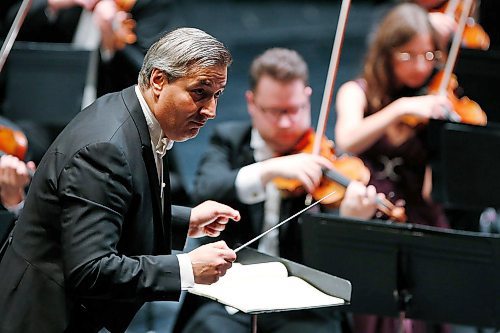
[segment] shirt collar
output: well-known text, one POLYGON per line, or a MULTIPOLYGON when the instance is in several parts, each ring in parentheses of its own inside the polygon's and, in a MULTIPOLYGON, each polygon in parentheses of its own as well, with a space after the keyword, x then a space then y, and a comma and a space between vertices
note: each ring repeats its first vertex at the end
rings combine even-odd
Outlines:
POLYGON ((254 159, 258 162, 271 158, 275 156, 275 154, 271 148, 269 147, 256 128, 252 128, 250 145, 254 150, 254 159))
POLYGON ((167 153, 165 152, 173 147, 174 141, 167 138, 164 134, 158 121, 154 115, 151 111, 144 98, 138 86, 136 84, 135 88, 135 92, 137 96, 146 120, 150 135, 152 144, 154 148, 156 153, 162 157, 167 153))

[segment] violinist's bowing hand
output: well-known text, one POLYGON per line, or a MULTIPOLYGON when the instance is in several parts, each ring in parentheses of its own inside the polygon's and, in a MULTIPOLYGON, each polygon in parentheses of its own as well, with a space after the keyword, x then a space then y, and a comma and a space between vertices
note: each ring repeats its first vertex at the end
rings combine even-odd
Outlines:
POLYGON ((232 264, 236 259, 236 253, 226 245, 225 241, 219 241, 214 243, 210 243, 199 247, 188 253, 193 268, 194 278, 195 282, 201 284, 211 284, 217 281, 221 276, 225 275, 226 271, 231 268, 232 264))
POLYGON ((452 110, 452 104, 446 96, 430 95, 423 95, 425 96, 403 97, 392 103, 396 103, 401 116, 409 115, 427 119, 445 119, 452 110))
POLYGON ((136 36, 133 31, 136 24, 130 14, 120 9, 114 1, 100 1, 95 7, 93 13, 93 17, 98 26, 101 33, 101 47, 106 50, 112 52, 122 49, 128 44, 130 44, 136 41, 136 36))
POLYGON ((325 168, 329 169, 333 167, 331 162, 323 156, 306 153, 302 153, 278 157, 261 162, 261 179, 263 184, 266 184, 275 178, 280 177, 290 179, 296 179, 303 185, 307 192, 312 193, 319 184, 323 176, 322 169, 325 168))
POLYGON ((25 163, 14 156, 10 155, 4 155, 0 157, 0 197, 1 201, 4 206, 13 206, 19 204, 24 198, 24 189, 29 183, 31 178, 30 173, 34 173, 35 167, 34 162, 25 163))
POLYGON ((448 41, 457 28, 457 23, 454 18, 446 14, 439 12, 433 12, 428 14, 429 15, 429 19, 433 27, 441 37, 443 40, 443 42, 448 41))
POLYGON ((188 236, 196 238, 204 236, 217 237, 225 228, 230 219, 237 221, 241 220, 240 213, 236 210, 226 205, 210 200, 204 202, 193 208, 191 212, 188 236))
POLYGON ((372 185, 366 186, 357 181, 351 181, 346 190, 345 195, 340 205, 340 215, 350 217, 362 219, 370 219, 375 213, 377 209, 377 195, 382 199, 386 196, 382 194, 377 194, 375 187, 372 185))

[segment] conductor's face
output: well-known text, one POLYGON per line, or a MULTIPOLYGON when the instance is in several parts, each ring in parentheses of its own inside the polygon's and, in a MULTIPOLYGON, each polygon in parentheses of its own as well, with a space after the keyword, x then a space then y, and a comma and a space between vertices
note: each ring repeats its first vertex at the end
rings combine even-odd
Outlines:
POLYGON ((217 67, 199 68, 192 71, 188 76, 169 81, 165 73, 159 70, 155 69, 151 76, 152 87, 154 91, 154 106, 152 110, 160 124, 166 136, 170 139, 176 141, 184 141, 197 135, 201 127, 205 124, 208 119, 213 119, 216 114, 216 108, 218 100, 225 87, 227 80, 227 66, 215 66, 217 67))

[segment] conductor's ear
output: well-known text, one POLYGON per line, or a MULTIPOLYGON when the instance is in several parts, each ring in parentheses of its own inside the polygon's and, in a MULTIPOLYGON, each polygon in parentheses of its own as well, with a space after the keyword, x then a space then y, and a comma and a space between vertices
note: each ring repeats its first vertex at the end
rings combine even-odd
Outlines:
POLYGON ((164 86, 164 85, 168 84, 168 79, 166 73, 160 69, 154 68, 150 76, 150 85, 155 95, 159 95, 164 86))

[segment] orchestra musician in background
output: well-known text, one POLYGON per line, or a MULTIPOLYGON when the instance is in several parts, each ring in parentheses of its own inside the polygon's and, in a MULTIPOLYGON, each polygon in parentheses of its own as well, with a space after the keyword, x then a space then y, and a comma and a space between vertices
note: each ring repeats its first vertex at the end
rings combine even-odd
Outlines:
MULTIPOLYGON (((172 18, 172 0, 150 0, 128 1, 132 6, 126 13, 120 4, 125 1, 105 0, 34 0, 26 18, 19 32, 17 40, 22 41, 61 43, 72 43, 79 27, 82 10, 92 11, 93 19, 98 26, 101 39, 100 47, 101 55, 97 91, 97 97, 109 92, 117 91, 135 83, 138 74, 146 51, 153 42, 165 31, 170 30, 172 18), (132 36, 123 30, 130 30, 136 38, 128 39, 132 36)), ((6 36, 22 1, 18 0, 8 0, 0 2, 0 36, 6 36)))
MULTIPOLYGON (((88 10, 92 10, 99 0, 34 0, 28 12, 25 20, 19 32, 17 39, 21 41, 42 42, 71 43, 77 26, 79 17, 82 9, 88 10)), ((0 2, 0 32, 2 37, 6 36, 22 3, 22 0, 8 0, 0 2)))
MULTIPOLYGON (((433 74, 436 66, 440 59, 439 38, 430 21, 428 13, 418 5, 407 3, 397 6, 382 20, 370 45, 361 76, 357 79, 346 83, 340 87, 336 100, 337 121, 335 126, 336 140, 338 147, 346 151, 360 156, 371 171, 370 183, 390 198, 405 201, 408 221, 412 223, 443 227, 449 226, 444 210, 430 198, 431 185, 431 176, 426 145, 426 120, 432 118, 443 118, 452 107, 446 96, 428 95, 419 95, 433 74), (405 121, 408 116, 422 121, 416 126, 405 121)), ((375 316, 354 315, 354 332, 396 332, 398 321, 391 318, 382 319, 375 316)), ((405 332, 426 332, 426 323, 405 320, 405 332)))

